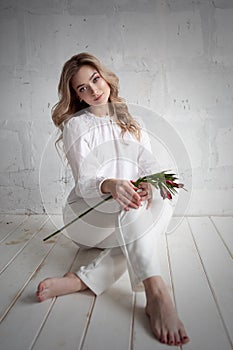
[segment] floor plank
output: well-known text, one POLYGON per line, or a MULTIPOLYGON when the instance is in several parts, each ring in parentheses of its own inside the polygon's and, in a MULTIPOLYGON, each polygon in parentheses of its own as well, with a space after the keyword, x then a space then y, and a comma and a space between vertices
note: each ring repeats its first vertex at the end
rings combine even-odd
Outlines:
MULTIPOLYGON (((231 349, 225 330, 211 291, 201 262, 192 237, 188 223, 185 219, 174 233, 168 236, 169 256, 170 256, 172 277, 175 291, 175 296, 178 313, 190 337, 191 341, 184 347, 189 350, 203 349, 207 350, 220 349, 231 349)), ((197 218, 201 221, 203 219, 197 218)), ((204 235, 205 232, 200 233, 204 235)))
POLYGON ((233 217, 211 217, 212 220, 217 229, 225 244, 225 245, 229 251, 229 253, 233 259, 233 217))
POLYGON ((64 297, 58 297, 48 316, 42 329, 32 348, 34 350, 40 350, 44 349, 55 350, 75 350, 80 349, 85 333, 91 310, 95 299, 93 295, 90 291, 85 291, 85 292, 68 295, 64 297))
POLYGON ((47 219, 44 215, 33 215, 35 216, 30 216, 14 230, 11 234, 7 236, 5 240, 0 243, 0 275, 4 270, 14 259, 24 248, 28 243, 37 233, 42 227, 45 223, 47 219))
POLYGON ((0 214, 0 243, 5 239, 18 227, 26 220, 28 219, 28 216, 24 215, 15 215, 7 214, 9 215, 4 214, 0 214))
MULTIPOLYGON (((43 279, 49 276, 61 276, 69 270, 74 272, 91 261, 94 257, 100 253, 99 249, 82 251, 73 242, 61 234, 44 243, 43 238, 62 225, 61 217, 55 215, 51 221, 49 217, 13 215, 0 216, 0 266, 2 270, 0 277, 1 292, 0 299, 0 349, 9 350, 13 349, 26 350, 60 350, 103 350, 107 349, 140 350, 180 349, 161 344, 156 340, 150 329, 149 320, 145 313, 145 293, 132 293, 127 274, 99 297, 95 297, 91 290, 57 298, 38 303, 35 296, 37 285, 43 279)), ((179 315, 184 324, 191 339, 190 343, 181 348, 189 350, 208 350, 233 350, 233 292, 232 244, 232 217, 190 217, 185 219, 178 225, 179 218, 173 218, 173 230, 168 234, 161 237, 159 250, 161 259, 162 274, 170 291, 174 296, 179 315)))
POLYGON ((0 314, 0 321, 12 306, 19 296, 34 273, 36 269, 38 269, 48 253, 56 242, 56 238, 45 243, 41 240, 45 237, 44 236, 50 233, 54 230, 54 225, 48 220, 43 227, 30 241, 27 245, 22 251, 14 260, 14 264, 10 264, 2 273, 0 276, 1 293, 0 314))
MULTIPOLYGON (((86 335, 86 331, 91 315, 96 296, 90 291, 85 291, 83 292, 56 298, 56 301, 46 320, 45 324, 41 326, 41 329, 35 342, 33 345, 33 350, 38 350, 45 349, 49 346, 49 350, 58 349, 75 350, 81 348, 86 335), (67 323, 64 324, 64 320, 68 320, 67 323)), ((100 249, 91 249, 87 250, 79 250, 76 258, 73 262, 71 267, 67 270, 74 272, 78 270, 83 265, 87 264, 100 253, 100 249)), ((70 240, 64 237, 66 241, 63 245, 67 250, 71 244, 72 250, 78 250, 78 246, 70 240)), ((62 270, 56 273, 61 276, 63 271, 62 270)))
MULTIPOLYGON (((36 299, 36 289, 40 281, 49 276, 61 276, 70 269, 70 267, 77 253, 77 247, 76 247, 64 237, 60 237, 58 242, 47 256, 38 270, 34 269, 34 273, 26 287, 18 298, 13 307, 9 311, 1 325, 0 330, 0 348, 6 350, 18 349, 21 350, 31 349, 40 330, 47 322, 47 318, 54 306, 55 299, 38 303, 36 299)), ((65 318, 60 313, 60 317, 54 324, 54 328, 56 328, 56 324, 63 323, 63 328, 67 333, 68 322, 67 324, 68 314, 64 311, 65 318)), ((50 340, 47 339, 48 342, 46 346, 40 349, 50 349, 50 340)), ((47 229, 42 234, 51 232, 51 227, 47 225, 47 229)), ((75 303, 70 304, 74 307, 75 303)), ((39 243, 42 245, 45 243, 39 243)))
POLYGON ((220 312, 221 318, 222 318, 232 347, 233 341, 233 266, 233 262, 225 245, 219 236, 212 222, 206 217, 202 218, 189 218, 189 220, 193 235, 195 240, 205 269, 207 278, 209 282, 210 286, 220 312))
POLYGON ((128 276, 125 275, 104 293, 96 298, 95 306, 92 313, 88 330, 82 349, 84 350, 93 349, 97 350, 110 348, 111 350, 130 349, 131 335, 132 321, 133 295, 128 276))

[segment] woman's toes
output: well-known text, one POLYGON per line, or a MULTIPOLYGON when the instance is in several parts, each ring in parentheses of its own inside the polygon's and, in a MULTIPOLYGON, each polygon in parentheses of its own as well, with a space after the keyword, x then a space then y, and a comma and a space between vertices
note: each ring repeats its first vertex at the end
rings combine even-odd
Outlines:
POLYGON ((189 338, 186 333, 183 327, 182 327, 179 332, 181 341, 184 345, 185 344, 188 342, 189 342, 189 338))
POLYGON ((181 340, 180 336, 178 332, 177 331, 174 335, 175 341, 174 339, 174 344, 177 345, 181 345, 181 340))
POLYGON ((161 339, 162 334, 160 330, 159 332, 155 327, 153 330, 153 332, 154 334, 157 339, 161 339))
POLYGON ((38 289, 38 292, 40 292, 44 289, 43 284, 44 286, 44 281, 43 281, 39 283, 38 287, 37 291, 38 289))
POLYGON ((183 338, 182 336, 182 343, 185 344, 189 342, 189 337, 188 336, 184 336, 183 338))
POLYGON ((39 302, 43 301, 43 298, 41 293, 39 292, 36 293, 37 299, 39 302))
POLYGON ((160 339, 162 343, 167 344, 168 342, 167 332, 163 331, 162 330, 160 339))
POLYGON ((169 331, 168 336, 168 344, 170 345, 174 345, 174 338, 175 340, 173 333, 170 333, 169 331))

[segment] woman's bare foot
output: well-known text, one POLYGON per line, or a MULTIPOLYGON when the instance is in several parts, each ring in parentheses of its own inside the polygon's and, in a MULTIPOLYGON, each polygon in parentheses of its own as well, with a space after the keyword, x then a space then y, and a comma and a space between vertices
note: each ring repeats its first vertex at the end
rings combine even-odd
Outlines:
POLYGON ((82 282, 78 276, 73 273, 69 272, 68 273, 63 276, 65 277, 57 278, 48 278, 44 280, 38 285, 37 296, 38 301, 41 302, 47 299, 62 295, 69 294, 83 290, 87 289, 87 286, 82 282))
POLYGON ((180 345, 188 343, 189 339, 182 323, 179 319, 177 313, 175 309, 168 291, 165 284, 160 276, 155 276, 144 280, 144 284, 146 292, 147 302, 146 308, 146 312, 150 319, 151 328, 157 339, 161 342, 165 344, 172 345, 180 345))

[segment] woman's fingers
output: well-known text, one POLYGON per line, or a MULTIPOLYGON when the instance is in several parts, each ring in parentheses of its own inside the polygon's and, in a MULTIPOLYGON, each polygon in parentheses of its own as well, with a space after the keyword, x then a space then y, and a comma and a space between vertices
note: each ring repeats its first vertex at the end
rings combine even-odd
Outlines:
POLYGON ((141 203, 141 199, 140 195, 136 192, 135 187, 128 181, 123 181, 119 187, 117 191, 120 198, 123 201, 128 205, 129 205, 133 207, 138 207, 141 203))
POLYGON ((140 195, 142 201, 148 201, 147 206, 147 210, 150 207, 153 199, 153 195, 152 188, 151 184, 147 183, 141 183, 139 187, 140 189, 139 195, 140 195))
POLYGON ((120 194, 119 194, 118 198, 125 206, 137 209, 141 204, 141 200, 140 196, 138 197, 133 195, 135 194, 131 193, 130 193, 126 191, 120 194))
POLYGON ((108 185, 107 190, 111 193, 113 197, 125 210, 129 210, 130 207, 136 209, 140 207, 142 201, 148 201, 147 208, 149 208, 151 204, 152 200, 152 188, 151 184, 145 183, 140 184, 139 188, 135 186, 133 181, 124 180, 118 179, 111 179, 110 181, 106 180, 108 185))
POLYGON ((148 200, 146 209, 149 209, 151 206, 152 202, 152 198, 151 196, 148 200))
POLYGON ((122 196, 116 196, 115 200, 119 203, 121 207, 122 207, 126 210, 130 210, 128 209, 131 208, 137 209, 140 205, 140 204, 134 202, 127 198, 128 197, 122 196))
POLYGON ((148 195, 148 191, 146 190, 140 190, 142 191, 138 192, 141 198, 149 196, 148 195))
POLYGON ((123 203, 119 198, 115 198, 115 199, 124 210, 129 211, 129 207, 125 204, 124 205, 124 201, 123 203))
POLYGON ((141 205, 141 198, 139 194, 135 191, 134 187, 130 182, 126 180, 122 180, 117 184, 114 197, 121 206, 125 209, 133 208, 136 209, 141 205))
POLYGON ((132 180, 130 180, 130 184, 132 188, 136 191, 139 190, 137 189, 139 188, 134 185, 134 181, 132 180))

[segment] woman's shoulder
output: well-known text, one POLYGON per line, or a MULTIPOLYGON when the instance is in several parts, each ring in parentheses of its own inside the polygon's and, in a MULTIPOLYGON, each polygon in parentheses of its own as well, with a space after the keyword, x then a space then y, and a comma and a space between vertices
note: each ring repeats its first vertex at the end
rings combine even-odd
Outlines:
POLYGON ((76 139, 81 137, 83 138, 84 136, 87 137, 88 131, 90 128, 90 123, 88 119, 85 114, 85 113, 80 114, 80 113, 74 115, 70 118, 64 123, 63 132, 63 140, 65 143, 70 141, 68 140, 71 140, 76 139))
POLYGON ((64 124, 63 134, 64 133, 79 133, 79 134, 87 132, 87 130, 89 130, 91 126, 91 122, 89 118, 87 116, 85 112, 84 113, 80 113, 72 115, 64 124))
POLYGON ((69 128, 80 127, 88 123, 88 119, 86 113, 84 112, 82 113, 77 113, 71 116, 64 124, 64 128, 69 128))

